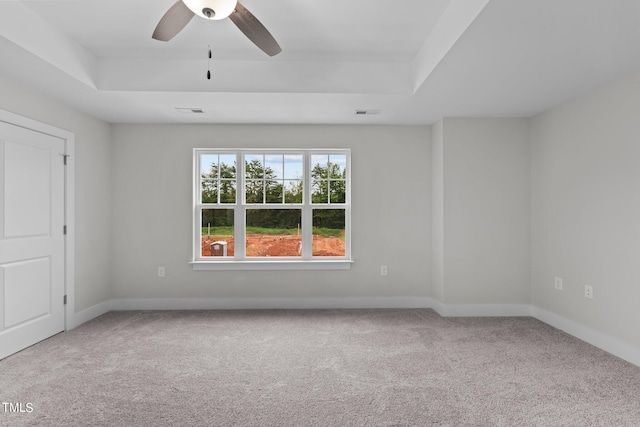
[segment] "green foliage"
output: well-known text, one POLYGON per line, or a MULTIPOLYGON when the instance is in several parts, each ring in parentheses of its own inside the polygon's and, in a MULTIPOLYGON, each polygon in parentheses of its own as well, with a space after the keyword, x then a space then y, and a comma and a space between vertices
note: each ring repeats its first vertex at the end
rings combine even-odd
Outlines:
POLYGON ((228 227, 233 228, 234 222, 234 213, 233 209, 202 209, 202 228, 206 228, 210 226, 213 228, 216 227, 228 227))
POLYGON ((264 167, 263 163, 259 160, 253 160, 245 162, 245 182, 246 202, 250 204, 273 203, 283 203, 302 203, 302 180, 287 180, 277 179, 277 175, 273 169, 269 167, 264 167))
POLYGON ((345 209, 313 209, 313 227, 321 228, 338 229, 345 230, 345 209))
POLYGON ((278 229, 297 229, 301 223, 301 209, 247 209, 246 214, 246 223, 247 227, 273 228, 278 229))
MULTIPOLYGON (((275 171, 257 158, 245 161, 245 199, 248 204, 296 204, 303 202, 303 179, 278 179, 275 171)), ((346 168, 329 161, 325 164, 316 163, 311 172, 311 197, 314 204, 346 203, 346 168)), ((221 204, 236 204, 236 178, 237 170, 235 162, 229 164, 222 161, 224 156, 219 156, 217 161, 212 163, 209 173, 202 173, 202 203, 221 204)), ((257 227, 267 229, 296 230, 301 222, 301 209, 247 209, 247 227, 257 227)), ((345 209, 314 209, 313 218, 313 226, 322 229, 345 230, 345 209)), ((202 228, 209 224, 213 227, 233 227, 233 209, 203 209, 202 228)))
POLYGON ((252 227, 247 226, 246 231, 247 235, 251 234, 272 235, 296 235, 298 232, 297 227, 296 229, 290 228, 274 228, 252 227))
POLYGON ((285 190, 285 203, 302 203, 303 199, 303 182, 300 178, 300 180, 292 180, 288 181, 288 186, 285 190))
POLYGON ((210 173, 202 173, 202 203, 218 203, 218 195, 220 198, 220 203, 236 203, 236 168, 235 161, 233 165, 222 162, 219 166, 217 163, 212 163, 210 173))
POLYGON ((333 163, 329 163, 325 165, 316 164, 311 171, 312 184, 311 182, 312 196, 313 203, 321 204, 330 203, 346 203, 346 169, 341 169, 340 165, 333 163))
POLYGON ((339 237, 344 241, 345 237, 344 233, 344 229, 339 229, 323 228, 313 227, 313 232, 312 230, 313 235, 317 235, 325 237, 339 237))
POLYGON ((210 229, 206 226, 201 228, 202 232, 202 236, 210 235, 213 236, 223 236, 234 237, 234 228, 226 226, 220 227, 221 226, 214 227, 212 225, 210 229))

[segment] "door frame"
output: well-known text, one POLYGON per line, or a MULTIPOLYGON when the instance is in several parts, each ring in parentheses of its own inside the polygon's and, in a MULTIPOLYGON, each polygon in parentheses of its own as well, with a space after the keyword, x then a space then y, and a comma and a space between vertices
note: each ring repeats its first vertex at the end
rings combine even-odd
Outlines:
POLYGON ((66 161, 64 184, 65 199, 64 204, 64 215, 67 231, 64 241, 64 292, 67 297, 67 302, 64 307, 65 331, 74 327, 75 305, 75 208, 75 133, 26 117, 4 110, 0 108, 0 121, 48 135, 64 140, 66 161))

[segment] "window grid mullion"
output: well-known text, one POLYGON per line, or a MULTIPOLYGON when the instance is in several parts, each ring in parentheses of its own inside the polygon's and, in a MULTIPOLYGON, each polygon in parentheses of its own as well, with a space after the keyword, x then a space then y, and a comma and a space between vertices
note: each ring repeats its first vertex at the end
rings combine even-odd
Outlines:
POLYGON ((285 202, 285 192, 286 194, 285 185, 285 163, 284 158, 285 160, 285 156, 283 153, 281 162, 282 172, 281 183, 282 187, 281 198, 281 202, 284 206, 285 202))
POLYGON ((215 179, 216 181, 215 186, 216 184, 217 190, 217 204, 221 204, 221 195, 220 174, 220 156, 218 153, 217 157, 217 161, 216 165, 217 175, 215 179))
POLYGON ((312 249, 312 221, 311 198, 311 153, 305 152, 303 158, 303 195, 302 218, 302 258, 307 260, 311 259, 312 249))
POLYGON ((194 259, 202 259, 201 246, 201 237, 202 208, 202 166, 201 157, 199 154, 196 159, 197 183, 197 187, 195 193, 195 203, 196 209, 194 209, 195 213, 193 232, 196 235, 196 229, 198 238, 194 239, 193 250, 194 259))
POLYGON ((234 215, 234 259, 244 260, 246 257, 246 247, 245 249, 246 234, 245 230, 246 224, 246 202, 245 198, 246 194, 245 187, 245 176, 246 172, 245 167, 244 153, 239 151, 236 155, 236 183, 237 187, 236 192, 236 201, 234 215), (243 194, 238 194, 240 192, 243 194))

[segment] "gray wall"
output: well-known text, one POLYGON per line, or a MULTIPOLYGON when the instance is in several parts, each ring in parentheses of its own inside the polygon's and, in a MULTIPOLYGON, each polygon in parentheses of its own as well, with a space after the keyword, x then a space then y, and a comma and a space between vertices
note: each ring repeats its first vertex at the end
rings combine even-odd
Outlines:
POLYGON ((433 181, 442 188, 432 190, 438 197, 434 199, 434 212, 440 212, 441 219, 434 223, 433 236, 439 236, 439 241, 433 240, 441 250, 434 250, 434 271, 440 271, 440 277, 434 283, 434 288, 443 288, 433 296, 444 304, 528 304, 530 300, 530 221, 529 124, 527 119, 461 119, 445 118, 433 128, 439 136, 434 137, 434 170, 440 176, 433 181))
POLYGON ((111 128, 109 124, 69 108, 0 75, 0 108, 75 133, 75 160, 76 169, 75 192, 75 250, 76 254, 75 267, 75 311, 77 312, 107 300, 111 298, 111 185, 112 181, 111 158, 111 128))
POLYGON ((640 348, 640 72, 532 119, 532 294, 533 304, 640 348), (594 286, 594 300, 585 299, 583 294, 584 285, 594 286), (563 291, 554 290, 555 276, 563 278, 563 291))
POLYGON ((260 298, 425 297, 430 296, 430 227, 431 133, 429 127, 393 126, 280 126, 195 125, 115 125, 113 130, 114 144, 114 244, 113 297, 118 298, 260 298), (194 271, 188 263, 192 250, 192 149, 198 147, 251 148, 308 148, 343 147, 352 149, 352 255, 356 261, 348 271, 194 271), (166 277, 157 278, 157 266, 166 267, 166 277), (388 265, 388 276, 380 277, 380 267, 388 265))

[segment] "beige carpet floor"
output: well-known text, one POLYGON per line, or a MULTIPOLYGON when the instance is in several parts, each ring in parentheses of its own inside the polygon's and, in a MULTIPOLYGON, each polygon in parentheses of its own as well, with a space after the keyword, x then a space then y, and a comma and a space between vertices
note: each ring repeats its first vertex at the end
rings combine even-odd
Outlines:
POLYGON ((402 310, 275 310, 253 311, 152 311, 112 312, 0 361, 0 402, 23 405, 23 413, 0 409, 0 426, 372 426, 640 426, 640 369, 532 318, 442 318, 427 308, 402 310))

